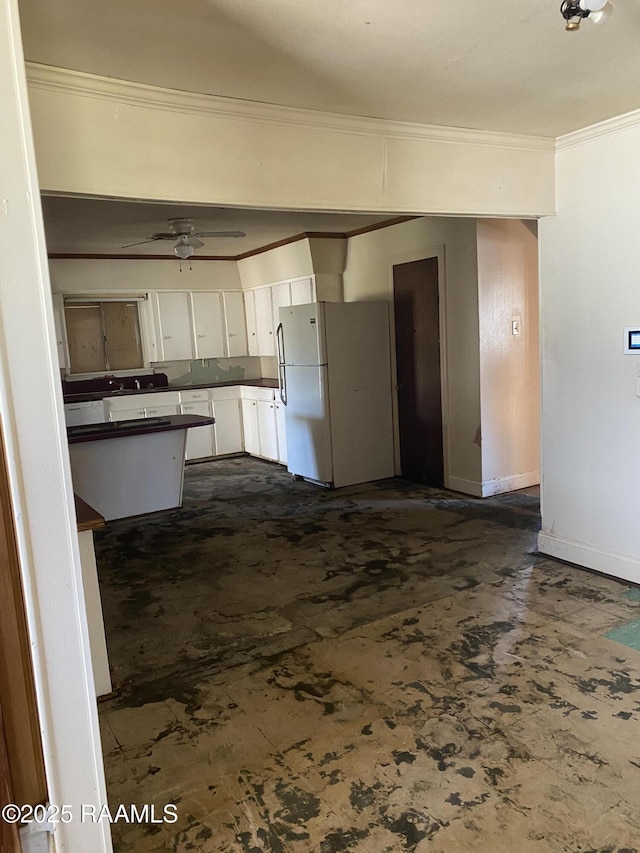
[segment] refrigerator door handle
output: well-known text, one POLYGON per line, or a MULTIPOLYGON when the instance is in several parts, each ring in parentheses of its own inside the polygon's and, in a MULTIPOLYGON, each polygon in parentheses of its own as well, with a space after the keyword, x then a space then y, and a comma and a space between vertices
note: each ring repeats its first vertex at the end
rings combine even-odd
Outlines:
POLYGON ((279 323, 276 330, 277 356, 279 365, 283 365, 285 362, 284 337, 283 332, 283 324, 279 323))
POLYGON ((284 343, 283 326, 280 322, 276 330, 277 355, 278 361, 278 374, 279 394, 281 402, 286 406, 287 404, 286 381, 285 353, 284 348, 284 343))

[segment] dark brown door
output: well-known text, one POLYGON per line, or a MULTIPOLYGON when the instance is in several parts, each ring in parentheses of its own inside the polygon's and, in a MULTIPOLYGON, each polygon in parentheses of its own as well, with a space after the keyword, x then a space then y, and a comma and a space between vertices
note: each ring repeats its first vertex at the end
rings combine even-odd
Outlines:
POLYGON ((436 257, 423 260, 397 265, 393 268, 400 446, 402 476, 433 486, 444 486, 439 327, 438 264, 436 257))
MULTIPOLYGON (((0 800, 12 794, 14 803, 33 805, 47 801, 47 792, 32 672, 30 649, 23 599, 13 513, 2 433, 0 423, 0 705, 5 746, 0 746, 0 800)), ((0 851, 4 851, 2 844, 10 844, 5 838, 6 827, 0 834, 0 851)))

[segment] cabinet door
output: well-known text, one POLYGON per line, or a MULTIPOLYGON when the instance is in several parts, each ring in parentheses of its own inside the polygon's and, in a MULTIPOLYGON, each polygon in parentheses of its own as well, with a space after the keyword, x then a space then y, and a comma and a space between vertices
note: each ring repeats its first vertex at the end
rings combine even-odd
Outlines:
POLYGON ((65 333, 64 310, 64 298, 62 294, 52 294, 55 331, 56 339, 58 362, 60 369, 66 369, 68 366, 67 349, 65 333))
POLYGON ((153 405, 144 408, 145 416, 146 418, 161 417, 178 414, 178 405, 153 405))
POLYGON ((276 330, 280 321, 279 316, 279 311, 280 307, 287 307, 291 305, 291 290, 289 282, 284 283, 272 286, 271 290, 272 300, 273 324, 274 331, 276 330))
POLYGON ((244 450, 242 419, 240 404, 240 400, 220 400, 213 403, 213 409, 215 421, 214 429, 216 454, 220 455, 240 452, 244 450))
POLYGON ((315 301, 314 283, 312 277, 291 281, 291 304, 294 305, 311 303, 315 301))
POLYGON ((191 303, 193 315, 193 320, 195 351, 195 358, 217 358, 226 356, 226 352, 223 313, 222 296, 221 292, 192 292, 191 297, 191 303))
POLYGON ((258 423, 258 415, 257 404, 256 400, 242 399, 242 411, 244 434, 244 443, 246 452, 255 455, 260 455, 260 447, 258 423))
POLYGON ((271 291, 271 287, 264 287, 255 290, 255 310, 258 345, 258 354, 261 356, 275 356, 275 350, 271 291))
POLYGON ((245 315, 247 330, 247 347, 249 356, 256 356, 259 354, 258 349, 257 327, 256 320, 255 291, 248 290, 243 293, 244 299, 245 315))
POLYGON ((159 356, 161 361, 184 360, 193 358, 191 310, 189 305, 188 292, 158 292, 157 297, 157 314, 158 342, 159 356))
POLYGON ((141 419, 145 417, 145 410, 142 406, 137 408, 115 410, 109 412, 109 420, 113 422, 134 419, 141 419))
POLYGON ((243 295, 242 291, 225 291, 223 297, 225 316, 227 347, 227 353, 229 357, 239 357, 248 355, 247 342, 247 331, 245 317, 245 311, 243 295))
MULTIPOLYGON (((187 430, 186 447, 185 456, 186 460, 205 458, 212 457, 215 453, 214 438, 213 427, 211 425, 195 427, 187 430)), ((202 415, 207 417, 211 417, 211 409, 209 401, 205 402, 181 403, 180 410, 182 414, 197 415, 202 415)))
POLYGON ((275 403, 277 442, 278 442, 278 461, 286 466, 287 462, 287 449, 286 436, 285 413, 285 408, 281 401, 277 400, 275 403))
POLYGON ((258 420, 260 455, 265 458, 275 461, 278 461, 278 444, 276 427, 275 402, 257 401, 258 415, 258 420))

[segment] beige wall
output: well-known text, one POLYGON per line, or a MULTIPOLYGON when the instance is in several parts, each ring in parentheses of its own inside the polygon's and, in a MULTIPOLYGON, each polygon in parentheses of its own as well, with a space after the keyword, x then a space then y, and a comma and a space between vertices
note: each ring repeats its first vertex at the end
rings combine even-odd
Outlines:
POLYGON ((539 356, 537 223, 518 220, 479 220, 477 224, 478 281, 480 349, 480 372, 483 497, 539 483, 539 356), (514 318, 520 322, 520 335, 513 335, 512 324, 514 318))
POLYGON ((312 275, 314 271, 309 239, 302 239, 241 260, 236 263, 242 288, 246 289, 288 280, 294 278, 312 275))
MULTIPOLYGON (((481 451, 476 439, 480 424, 480 379, 478 333, 477 263, 475 219, 425 217, 350 239, 344 281, 345 301, 382 300, 393 302, 393 265, 440 254, 441 299, 445 317, 444 356, 446 372, 443 390, 446 482, 451 488, 476 494, 481 492, 481 451)), ((396 446, 397 451, 397 411, 394 411, 396 446)), ((396 349, 392 320, 392 350, 396 349)), ((395 352, 391 353, 395 376, 395 352)), ((399 457, 396 451, 396 465, 399 472, 399 457)))
POLYGON ((272 208, 501 216, 538 216, 555 211, 553 140, 451 128, 436 128, 302 110, 163 89, 42 66, 29 66, 30 94, 40 186, 47 191, 114 197, 272 208))
POLYGON ((640 245, 638 239, 640 167, 640 115, 598 126, 591 138, 580 133, 561 141, 558 153, 558 216, 540 223, 542 347, 542 431, 543 509, 540 548, 543 552, 640 583, 640 528, 637 503, 640 460, 640 355, 623 354, 623 327, 640 325, 640 245))

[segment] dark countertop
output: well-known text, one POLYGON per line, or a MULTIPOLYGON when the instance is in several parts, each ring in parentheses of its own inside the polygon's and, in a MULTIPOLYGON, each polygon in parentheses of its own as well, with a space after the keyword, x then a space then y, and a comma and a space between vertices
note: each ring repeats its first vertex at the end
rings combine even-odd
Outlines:
POLYGON ((189 428, 214 424, 216 419, 198 415, 169 415, 160 417, 118 421, 67 427, 67 434, 69 445, 78 443, 142 435, 175 430, 185 430, 189 428))
POLYGON ((105 519, 92 507, 76 494, 74 494, 75 506, 77 521, 77 531, 80 532, 96 529, 105 526, 105 519))
POLYGON ((141 394, 164 393, 174 391, 183 391, 234 386, 246 386, 278 389, 278 383, 276 379, 249 379, 212 383, 181 385, 171 385, 155 388, 127 389, 109 392, 104 391, 73 394, 64 394, 64 403, 85 402, 107 398, 125 396, 132 396, 141 394))

